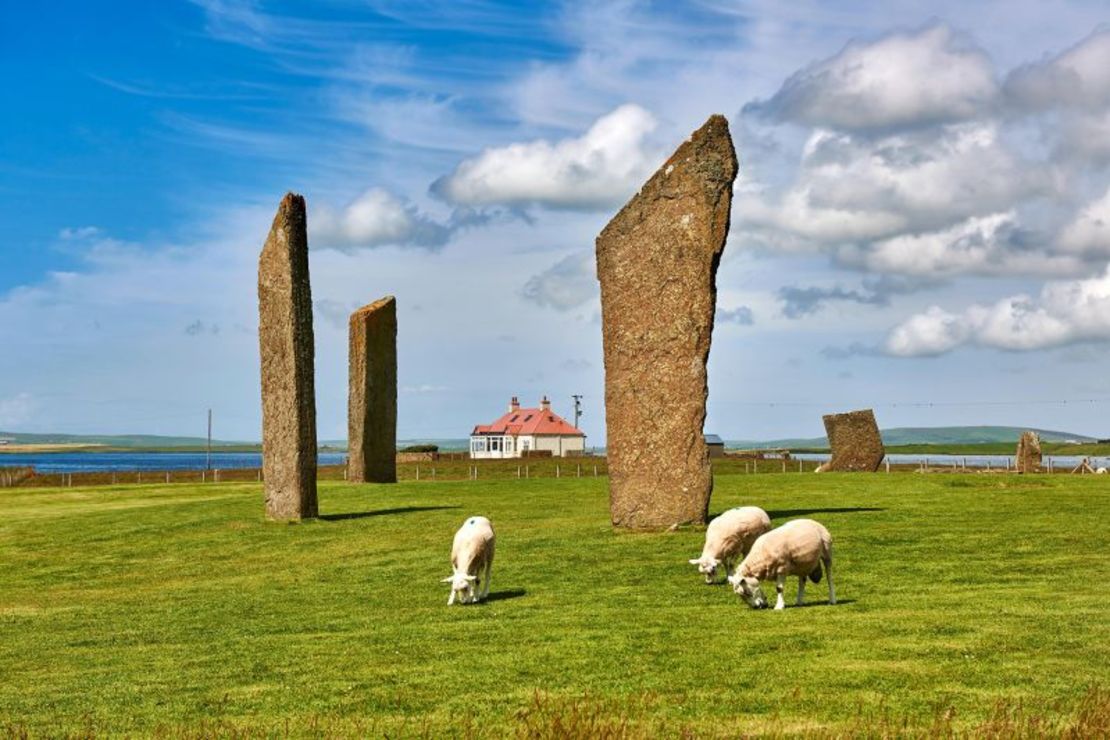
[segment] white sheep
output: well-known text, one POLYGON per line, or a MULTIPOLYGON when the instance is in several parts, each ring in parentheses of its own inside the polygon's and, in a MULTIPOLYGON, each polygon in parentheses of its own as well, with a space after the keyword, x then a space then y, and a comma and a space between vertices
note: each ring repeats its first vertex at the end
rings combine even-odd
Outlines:
POLYGON ((1105 467, 1100 467, 1096 470, 1096 474, 1107 474, 1107 468, 1105 467))
POLYGON ((458 596, 461 603, 474 603, 487 597, 489 592, 492 566, 494 556, 495 536, 490 520, 482 516, 475 516, 467 519, 456 533, 453 542, 451 557, 453 573, 450 577, 444 578, 441 582, 452 584, 448 605, 452 605, 458 596))
POLYGON ((803 604, 806 577, 818 584, 821 578, 822 564, 828 581, 830 605, 836 603, 832 572, 832 540, 827 528, 812 520, 801 519, 791 521, 761 536, 756 540, 747 556, 728 580, 737 594, 741 595, 753 608, 765 608, 767 603, 760 586, 760 581, 775 578, 777 597, 775 610, 784 609, 783 588, 786 577, 792 575, 799 576, 797 604, 803 604))
POLYGON ((718 568, 723 564, 726 577, 732 574, 733 566, 746 555, 757 538, 771 529, 771 521, 766 512, 758 507, 748 506, 727 510, 711 521, 706 529, 704 546, 701 557, 687 561, 697 566, 700 573, 704 574, 706 583, 711 584, 715 582, 718 568))

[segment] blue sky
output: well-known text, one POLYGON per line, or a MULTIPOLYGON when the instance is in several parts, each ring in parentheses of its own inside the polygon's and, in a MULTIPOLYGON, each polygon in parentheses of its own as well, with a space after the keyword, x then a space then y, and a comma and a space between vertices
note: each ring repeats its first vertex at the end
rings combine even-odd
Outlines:
POLYGON ((873 404, 883 426, 994 423, 1040 426, 1108 436, 1110 313, 1110 17, 1103 3, 917 3, 551 3, 198 0, 194 2, 12 5, 0 30, 0 59, 11 71, 0 129, 0 260, 0 430, 198 434, 211 405, 221 438, 259 437, 254 265, 276 203, 287 189, 308 198, 316 329, 319 432, 326 439, 345 434, 345 317, 355 307, 395 293, 400 312, 400 436, 455 436, 496 417, 511 394, 530 400, 546 393, 565 414, 571 392, 586 395, 583 425, 593 441, 603 440, 603 378, 592 244, 598 230, 676 145, 712 112, 728 116, 741 160, 730 239, 719 275, 719 316, 710 363, 709 430, 734 439, 820 434, 820 414, 873 404))

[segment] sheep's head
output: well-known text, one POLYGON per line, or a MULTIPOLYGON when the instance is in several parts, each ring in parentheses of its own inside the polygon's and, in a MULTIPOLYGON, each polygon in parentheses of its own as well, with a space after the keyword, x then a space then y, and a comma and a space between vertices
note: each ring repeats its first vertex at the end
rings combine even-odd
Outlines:
POLYGON ((759 579, 752 577, 745 577, 738 573, 729 578, 729 582, 733 587, 734 591, 744 599, 752 608, 761 609, 767 607, 767 601, 761 589, 759 579))
POLYGON ((456 573, 444 579, 440 582, 451 584, 451 590, 462 597, 463 602, 466 603, 473 591, 473 585, 477 577, 463 573, 456 573))
POLYGON ((711 584, 715 582, 717 571, 720 564, 719 560, 715 558, 703 556, 702 558, 690 559, 688 562, 693 565, 697 565, 699 572, 705 576, 705 580, 707 584, 711 584))

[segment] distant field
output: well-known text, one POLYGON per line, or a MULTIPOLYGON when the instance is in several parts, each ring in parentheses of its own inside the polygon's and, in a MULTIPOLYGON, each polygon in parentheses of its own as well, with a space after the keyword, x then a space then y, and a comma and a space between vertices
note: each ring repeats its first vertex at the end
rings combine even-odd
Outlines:
POLYGON ((824 522, 834 534, 839 606, 824 605, 825 584, 809 589, 810 608, 755 612, 741 605, 723 586, 704 586, 685 560, 700 552, 701 531, 615 535, 608 526, 604 478, 405 482, 392 486, 321 483, 322 520, 296 526, 263 522, 261 488, 255 483, 0 490, 0 727, 10 735, 329 736, 491 736, 727 737, 741 733, 933 736, 951 733, 1040 736, 1071 728, 1076 738, 1110 734, 1110 619, 1102 587, 1110 578, 1105 523, 1110 515, 1110 482, 1103 477, 943 475, 762 475, 719 476, 712 511, 747 502, 765 507, 777 523, 806 515, 824 522), (443 584, 451 535, 467 514, 490 515, 500 536, 490 603, 449 609, 443 584))

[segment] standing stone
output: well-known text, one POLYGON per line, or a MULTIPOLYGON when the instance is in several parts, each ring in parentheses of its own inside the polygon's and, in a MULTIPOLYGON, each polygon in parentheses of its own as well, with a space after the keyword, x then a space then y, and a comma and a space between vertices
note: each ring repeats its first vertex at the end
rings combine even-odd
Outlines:
POLYGON ((260 322, 259 327, 263 421, 263 472, 267 516, 272 519, 287 520, 316 517, 318 512, 316 484, 317 452, 314 386, 314 342, 304 197, 288 193, 281 202, 260 257, 258 283, 260 322))
POLYGON ((1020 473, 1033 473, 1040 472, 1042 461, 1042 455, 1039 437, 1034 431, 1024 431, 1019 439, 1016 454, 1016 470, 1020 473))
POLYGON ((395 298, 388 296, 358 310, 351 315, 349 325, 348 477, 348 481, 391 483, 396 481, 397 358, 396 351, 397 324, 395 298))
POLYGON ((706 521, 713 480, 703 429, 707 395, 707 366, 716 302, 716 272, 729 230, 732 184, 739 168, 725 117, 714 115, 685 142, 610 222, 596 240, 597 271, 601 289, 611 521, 615 527, 656 528, 706 521))
POLYGON ((878 470, 885 456, 885 450, 873 411, 868 409, 845 413, 822 416, 831 450, 831 459, 821 467, 822 472, 874 472, 878 470))

